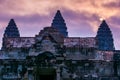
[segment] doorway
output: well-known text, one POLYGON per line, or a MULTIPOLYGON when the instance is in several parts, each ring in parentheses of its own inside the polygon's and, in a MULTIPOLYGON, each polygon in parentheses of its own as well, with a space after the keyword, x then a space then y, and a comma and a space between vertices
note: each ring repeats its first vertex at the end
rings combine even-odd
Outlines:
POLYGON ((54 75, 40 75, 39 80, 56 80, 56 76, 54 75))
POLYGON ((36 75, 36 79, 34 80, 56 80, 56 70, 53 68, 39 68, 38 70, 37 68, 36 75))

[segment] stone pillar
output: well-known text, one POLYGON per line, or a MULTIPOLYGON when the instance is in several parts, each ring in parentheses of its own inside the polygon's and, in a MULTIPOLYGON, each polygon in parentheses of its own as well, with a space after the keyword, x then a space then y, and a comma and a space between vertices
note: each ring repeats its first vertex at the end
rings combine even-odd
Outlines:
POLYGON ((34 78, 32 74, 29 74, 28 76, 28 80, 34 80, 34 78))
POLYGON ((34 80, 33 72, 33 68, 28 68, 28 80, 34 80))
POLYGON ((59 66, 56 70, 56 80, 61 80, 60 74, 60 70, 59 66))
POLYGON ((0 80, 2 80, 2 71, 3 67, 4 66, 0 65, 0 80))

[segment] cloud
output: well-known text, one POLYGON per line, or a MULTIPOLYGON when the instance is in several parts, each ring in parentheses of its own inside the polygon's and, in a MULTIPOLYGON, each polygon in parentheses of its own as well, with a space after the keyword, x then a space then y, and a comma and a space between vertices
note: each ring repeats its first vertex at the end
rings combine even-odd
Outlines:
POLYGON ((60 9, 62 10, 67 9, 71 10, 75 12, 85 12, 89 13, 88 12, 92 14, 96 14, 100 17, 109 18, 111 16, 112 16, 118 12, 118 10, 113 10, 111 14, 111 9, 106 8, 105 5, 110 5, 112 2, 112 4, 115 3, 113 4, 117 3, 118 0, 115 1, 117 2, 113 2, 112 0, 103 1, 99 0, 95 1, 97 0, 85 0, 87 1, 81 0, 72 0, 74 1, 66 0, 58 0, 60 1, 56 0, 35 0, 37 1, 31 0, 4 0, 6 1, 1 1, 4 3, 0 6, 1 10, 4 9, 2 12, 5 13, 9 12, 9 14, 20 15, 29 15, 34 13, 42 15, 49 15, 52 10, 52 12, 56 10, 56 9, 60 9), (106 13, 107 11, 107 15, 106 13))
POLYGON ((120 1, 118 0, 112 0, 114 1, 104 4, 105 7, 112 8, 116 8, 114 9, 120 8, 120 1))
POLYGON ((39 33, 39 32, 43 27, 50 26, 52 22, 52 20, 50 16, 42 16, 38 14, 31 14, 33 15, 21 16, 15 16, 14 18, 16 22, 16 23, 18 26, 21 32, 22 36, 36 36, 34 35, 39 33))
MULTIPOLYGON (((85 26, 87 23, 88 27, 91 27, 93 32, 96 32, 100 23, 99 16, 96 14, 92 14, 88 12, 78 12, 80 13, 76 12, 75 12, 71 10, 66 9, 62 12, 65 17, 66 20, 68 24, 78 24, 79 26, 82 25, 83 27, 83 23, 85 26)), ((74 27, 75 27, 75 26, 74 25, 74 27)))
POLYGON ((116 25, 115 27, 118 27, 119 29, 120 27, 118 27, 120 25, 120 16, 116 16, 116 15, 113 16, 109 18, 109 21, 112 25, 116 25), (117 26, 118 25, 118 26, 117 26))

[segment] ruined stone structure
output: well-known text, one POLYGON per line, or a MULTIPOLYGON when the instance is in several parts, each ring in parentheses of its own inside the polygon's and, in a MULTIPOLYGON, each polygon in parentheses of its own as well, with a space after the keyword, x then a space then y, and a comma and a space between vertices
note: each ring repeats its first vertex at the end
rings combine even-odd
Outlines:
POLYGON ((3 43, 2 48, 0 52, 0 80, 120 80, 119 75, 120 77, 120 61, 119 63, 120 57, 120 52, 119 50, 115 50, 114 45, 112 34, 109 27, 105 21, 105 20, 102 22, 98 30, 97 35, 96 37, 68 37, 68 34, 66 24, 59 10, 58 10, 56 14, 50 27, 46 27, 42 30, 34 37, 20 37, 20 35, 17 27, 13 19, 11 19, 8 26, 5 31, 3 38, 3 43))

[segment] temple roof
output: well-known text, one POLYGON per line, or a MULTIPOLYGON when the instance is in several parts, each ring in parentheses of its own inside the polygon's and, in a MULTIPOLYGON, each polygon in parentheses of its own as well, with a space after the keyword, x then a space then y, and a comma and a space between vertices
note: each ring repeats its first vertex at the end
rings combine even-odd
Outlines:
MULTIPOLYGON (((88 37, 84 38, 78 37, 79 38, 73 37, 67 37, 69 38, 64 38, 64 45, 67 47, 75 47, 76 45, 76 47, 91 48, 97 48, 96 41, 95 37, 88 37)), ((6 48, 12 48, 10 47, 14 48, 18 48, 25 47, 25 48, 30 47, 34 44, 35 44, 35 37, 21 37, 19 38, 8 38, 5 40, 6 46, 6 48)))
POLYGON ((57 12, 55 16, 55 18, 59 18, 63 19, 62 15, 61 14, 60 10, 57 10, 57 12))
POLYGON ((60 33, 56 28, 52 27, 45 27, 44 29, 40 31, 38 35, 36 35, 36 39, 38 38, 41 39, 39 38, 43 39, 41 38, 47 35, 50 35, 56 42, 60 43, 60 44, 64 42, 64 36, 61 34, 60 33))
POLYGON ((112 33, 110 29, 105 20, 103 20, 99 27, 98 31, 97 32, 96 38, 98 39, 98 46, 100 50, 114 50, 114 45, 113 40, 112 33))
POLYGON ((19 31, 15 22, 14 19, 11 19, 9 22, 7 27, 6 28, 4 35, 4 37, 20 37, 19 31))
POLYGON ((9 27, 16 27, 16 23, 15 23, 14 19, 11 19, 8 24, 9 27))
POLYGON ((76 47, 89 48, 97 48, 96 41, 95 37, 84 37, 86 38, 78 37, 79 38, 73 37, 68 37, 64 39, 64 45, 67 47, 76 47))
POLYGON ((14 38, 10 37, 12 38, 6 38, 5 40, 5 44, 6 46, 4 47, 9 48, 19 48, 23 47, 24 48, 28 48, 32 46, 35 42, 35 38, 33 37, 18 37, 14 38))
POLYGON ((108 25, 105 20, 103 20, 100 26, 101 27, 108 27, 108 25))
POLYGON ((68 35, 66 24, 64 19, 63 18, 61 13, 59 9, 57 12, 58 13, 56 13, 52 23, 51 26, 55 28, 65 37, 69 36, 68 35))

